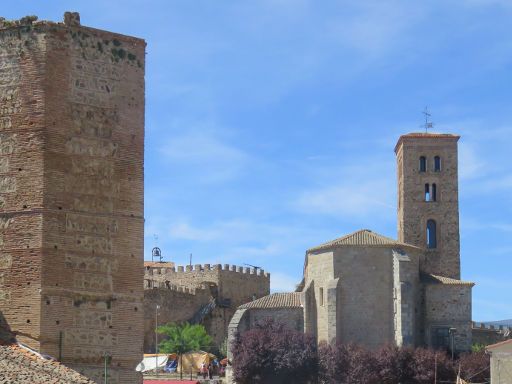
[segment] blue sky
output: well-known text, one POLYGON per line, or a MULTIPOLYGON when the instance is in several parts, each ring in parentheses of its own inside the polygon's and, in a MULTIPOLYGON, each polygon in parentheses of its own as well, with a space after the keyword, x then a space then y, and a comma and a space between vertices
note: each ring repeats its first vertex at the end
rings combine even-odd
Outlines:
POLYGON ((436 131, 460 134, 460 202, 462 277, 477 282, 473 295, 474 320, 512 319, 512 217, 512 74, 512 2, 506 0, 424 1, 352 1, 262 0, 258 1, 124 0, 53 1, 27 0, 2 5, 2 16, 11 19, 34 13, 42 19, 61 20, 65 10, 79 11, 84 25, 142 37, 147 40, 146 86, 145 245, 147 259, 154 244, 162 248, 165 259, 185 265, 191 252, 195 263, 251 263, 272 272, 272 290, 290 290, 301 278, 305 249, 364 227, 396 239, 396 177, 393 147, 400 134, 419 130, 425 105, 431 109, 436 131))

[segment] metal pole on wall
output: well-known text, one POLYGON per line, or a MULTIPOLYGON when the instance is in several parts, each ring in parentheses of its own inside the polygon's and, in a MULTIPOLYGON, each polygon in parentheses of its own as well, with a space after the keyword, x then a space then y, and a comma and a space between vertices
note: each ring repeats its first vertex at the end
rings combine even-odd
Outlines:
POLYGON ((104 383, 107 384, 108 384, 108 355, 105 351, 104 358, 104 383))
POLYGON ((434 372, 434 384, 437 384, 437 353, 435 353, 434 358, 435 363, 434 372))
POLYGON ((449 333, 451 337, 451 355, 452 363, 454 360, 454 340, 455 334, 457 330, 456 328, 449 328, 449 333))
POLYGON ((155 350, 156 354, 155 359, 155 367, 156 375, 158 378, 158 334, 157 330, 158 326, 158 311, 160 307, 159 305, 156 305, 155 316, 155 350))

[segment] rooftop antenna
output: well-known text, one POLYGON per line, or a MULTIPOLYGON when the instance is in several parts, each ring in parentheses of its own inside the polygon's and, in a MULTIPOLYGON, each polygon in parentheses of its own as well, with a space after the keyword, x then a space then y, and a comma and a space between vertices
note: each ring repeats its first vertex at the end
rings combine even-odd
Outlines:
POLYGON ((421 112, 425 115, 425 124, 421 126, 425 128, 425 133, 428 133, 428 129, 432 129, 434 124, 433 123, 432 121, 429 121, 431 116, 431 114, 426 105, 425 110, 421 112))
POLYGON ((256 273, 258 269, 262 270, 262 267, 257 266, 246 263, 244 263, 244 265, 254 268, 254 269, 256 273))

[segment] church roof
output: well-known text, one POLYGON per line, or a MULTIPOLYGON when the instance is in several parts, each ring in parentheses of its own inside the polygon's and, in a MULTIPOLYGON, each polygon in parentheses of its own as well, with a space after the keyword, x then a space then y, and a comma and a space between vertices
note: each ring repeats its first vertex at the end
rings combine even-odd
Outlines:
POLYGON ((443 276, 436 275, 424 273, 423 272, 421 276, 421 281, 424 283, 429 284, 433 284, 456 285, 462 285, 473 286, 476 284, 475 283, 467 281, 459 280, 443 276))
POLYGON ((300 298, 301 292, 290 292, 288 293, 276 293, 269 295, 263 297, 240 306, 239 309, 257 309, 280 308, 301 308, 302 306, 300 298))
POLYGON ((368 229, 363 229, 344 236, 309 249, 308 249, 307 253, 325 249, 344 246, 393 246, 410 247, 417 248, 408 244, 402 243, 374 232, 368 229))

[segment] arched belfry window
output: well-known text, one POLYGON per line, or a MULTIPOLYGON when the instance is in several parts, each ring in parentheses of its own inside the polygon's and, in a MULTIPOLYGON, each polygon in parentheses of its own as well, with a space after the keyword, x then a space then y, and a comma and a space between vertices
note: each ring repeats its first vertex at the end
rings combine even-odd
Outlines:
POLYGON ((434 159, 434 171, 438 172, 441 171, 441 160, 440 156, 435 156, 434 159))
POLYGON ((426 236, 427 248, 432 249, 437 248, 437 232, 436 223, 434 220, 430 219, 427 221, 426 236))
POLYGON ((426 172, 427 165, 427 161, 425 156, 421 156, 419 160, 419 171, 422 172, 426 172))
POLYGON ((437 201, 437 187, 435 183, 433 183, 432 185, 431 196, 430 194, 431 201, 437 201))

